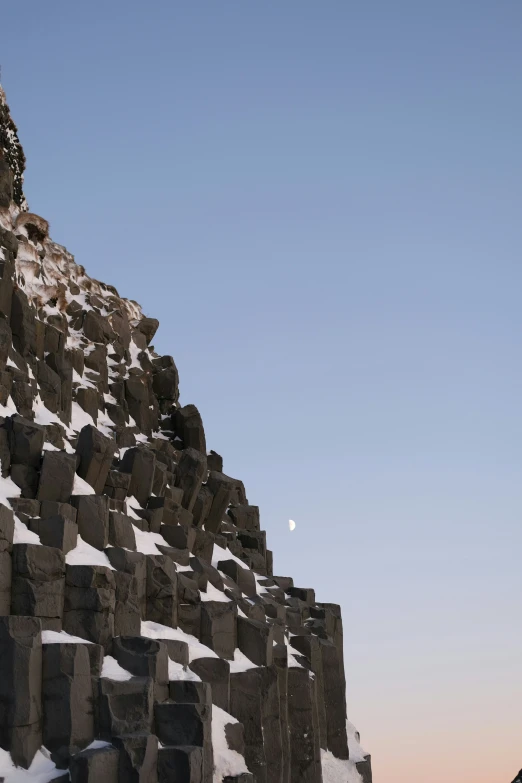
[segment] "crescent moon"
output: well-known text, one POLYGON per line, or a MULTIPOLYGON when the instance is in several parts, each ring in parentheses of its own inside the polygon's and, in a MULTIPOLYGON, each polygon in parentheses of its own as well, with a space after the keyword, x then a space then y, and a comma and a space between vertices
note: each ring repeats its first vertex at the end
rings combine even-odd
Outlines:
POLYGON ((289 522, 289 529, 290 531, 294 531, 296 527, 296 525, 295 521, 290 519, 289 522))

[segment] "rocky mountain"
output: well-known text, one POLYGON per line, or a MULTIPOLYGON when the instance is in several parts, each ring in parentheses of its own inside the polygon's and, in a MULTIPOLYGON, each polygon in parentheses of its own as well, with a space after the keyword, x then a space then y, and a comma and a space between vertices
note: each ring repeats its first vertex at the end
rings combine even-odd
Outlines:
POLYGON ((338 604, 317 602, 312 588, 295 586, 291 577, 275 576, 257 505, 250 504, 242 481, 227 474, 220 454, 207 448, 203 422, 196 405, 180 403, 178 372, 173 357, 157 355, 152 344, 159 321, 144 315, 138 303, 120 297, 115 288, 91 278, 66 249, 50 239, 48 221, 28 211, 23 190, 24 154, 2 90, 0 101, 0 780, 10 781, 70 780, 79 783, 371 783, 370 763, 346 714, 342 619, 338 604))

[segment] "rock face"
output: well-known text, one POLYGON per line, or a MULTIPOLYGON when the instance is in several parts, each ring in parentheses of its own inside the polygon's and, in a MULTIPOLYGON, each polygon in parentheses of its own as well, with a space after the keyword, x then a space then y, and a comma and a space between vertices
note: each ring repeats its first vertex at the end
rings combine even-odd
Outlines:
MULTIPOLYGON (((63 247, 50 240, 47 221, 28 212, 22 188, 25 158, 0 87, 0 454, 3 503, 0 509, 0 744, 14 763, 27 769, 42 746, 64 778, 83 783, 330 783, 322 757, 333 757, 357 778, 371 783, 370 757, 350 757, 346 710, 342 620, 339 605, 317 602, 313 588, 294 586, 292 578, 275 576, 258 507, 249 503, 242 481, 227 474, 221 455, 207 449, 203 419, 195 404, 180 404, 179 377, 173 357, 158 355, 150 344, 159 322, 144 316, 138 303, 121 298, 114 287, 92 280, 63 247)), ((0 779, 9 779, 0 762, 0 779)))

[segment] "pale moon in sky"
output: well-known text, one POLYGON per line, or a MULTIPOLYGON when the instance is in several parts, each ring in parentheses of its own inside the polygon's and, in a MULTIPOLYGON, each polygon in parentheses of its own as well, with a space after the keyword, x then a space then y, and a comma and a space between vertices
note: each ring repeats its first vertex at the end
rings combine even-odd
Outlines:
POLYGON ((291 531, 295 530, 296 526, 296 525, 295 521, 290 519, 289 522, 289 527, 290 531, 291 531))

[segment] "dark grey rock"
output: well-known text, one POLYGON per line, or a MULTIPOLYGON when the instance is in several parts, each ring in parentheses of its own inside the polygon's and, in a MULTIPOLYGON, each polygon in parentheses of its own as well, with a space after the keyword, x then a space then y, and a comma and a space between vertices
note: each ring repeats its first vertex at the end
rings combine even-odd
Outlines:
POLYGON ((223 783, 254 783, 254 776, 250 773, 243 773, 236 776, 227 776, 223 778, 223 783))
POLYGON ((51 501, 43 501, 40 507, 40 511, 34 514, 33 516, 39 516, 43 519, 59 515, 68 520, 76 523, 77 517, 77 510, 71 505, 67 503, 62 503, 51 501))
POLYGON ((207 486, 213 496, 212 504, 205 521, 205 530, 215 533, 219 531, 224 514, 230 502, 235 486, 235 480, 222 473, 211 471, 207 481, 207 486))
POLYGON ((242 530, 251 531, 260 531, 260 525, 259 506, 244 505, 239 505, 237 506, 231 506, 228 513, 234 525, 235 525, 242 530))
POLYGON ((121 465, 121 471, 132 474, 128 491, 129 496, 134 496, 143 507, 152 493, 152 488, 154 476, 156 456, 152 450, 144 447, 129 448, 125 453, 121 465))
MULTIPOLYGON (((372 783, 371 755, 367 755, 363 761, 356 762, 355 765, 358 773, 361 775, 363 783, 372 783)), ((516 779, 513 783, 517 783, 516 779)))
POLYGON ((118 777, 118 783, 157 783, 157 767, 158 745, 157 737, 149 734, 134 734, 118 737, 113 737, 112 741, 114 746, 119 750, 118 777))
POLYGON ((40 516, 41 503, 35 499, 17 498, 10 498, 9 501, 12 507, 14 514, 16 514, 20 520, 26 524, 31 518, 40 516))
POLYGON ((201 631, 200 638, 202 642, 223 658, 232 660, 234 656, 234 651, 237 646, 237 606, 231 601, 227 602, 217 601, 204 601, 201 607, 201 631))
POLYGON ((71 783, 119 783, 118 775, 119 755, 119 751, 115 748, 110 746, 95 749, 85 750, 71 758, 70 771, 70 777, 71 783))
POLYGON ((212 690, 211 685, 207 682, 200 682, 192 680, 172 680, 169 684, 171 702, 172 701, 179 704, 201 704, 210 705, 212 702, 212 690))
POLYGON ((94 729, 92 709, 92 683, 88 645, 76 644, 44 644, 43 649, 43 669, 42 692, 43 714, 43 743, 50 752, 58 752, 62 757, 74 754, 83 749, 94 740, 94 729))
POLYGON ((40 476, 37 495, 37 499, 41 501, 53 501, 59 503, 67 503, 71 497, 76 469, 76 456, 62 451, 45 451, 40 476))
POLYGON ((151 677, 154 681, 154 698, 155 702, 168 700, 169 694, 168 658, 167 646, 160 641, 138 636, 121 636, 114 639, 112 649, 113 655, 122 667, 138 677, 151 677))
POLYGON ((187 528, 181 525, 177 525, 173 526, 169 525, 162 525, 160 532, 170 546, 181 550, 185 549, 192 550, 196 537, 196 529, 192 527, 187 528))
POLYGON ((114 440, 104 435, 91 425, 87 425, 81 430, 75 452, 79 455, 78 475, 91 484, 97 495, 102 493, 110 470, 116 445, 114 440))
POLYGON ((41 724, 42 714, 41 700, 42 682, 42 662, 41 623, 39 619, 31 617, 0 617, 0 670, 3 674, 0 678, 0 747, 10 752, 14 763, 27 769, 30 765, 35 754, 42 744, 41 724))
POLYGON ((175 365, 170 367, 164 368, 154 373, 153 378, 153 390, 158 399, 171 401, 175 404, 179 398, 179 377, 177 369, 175 365))
POLYGON ((46 362, 41 361, 37 363, 37 380, 40 392, 40 396, 45 406, 53 413, 58 413, 61 408, 61 398, 62 382, 60 377, 46 362))
POLYGON ((6 616, 10 614, 11 602, 12 565, 11 554, 6 550, 0 552, 0 616, 6 616))
POLYGON ((204 775, 204 757, 203 748, 195 746, 186 746, 182 747, 163 747, 158 750, 158 783, 206 783, 204 775))
POLYGON ((124 572, 115 572, 114 577, 116 585, 115 598, 114 621, 114 633, 116 637, 121 636, 135 636, 140 634, 141 624, 141 599, 138 580, 135 576, 124 572))
POLYGON ((211 709, 208 705, 200 704, 181 704, 167 702, 154 705, 155 722, 158 739, 163 745, 172 746, 192 746, 203 747, 211 741, 211 709))
POLYGON ((150 398, 148 385, 144 377, 131 377, 125 380, 125 397, 128 407, 130 415, 132 416, 140 430, 146 434, 150 435, 152 428, 151 412, 149 407, 150 403, 150 398))
POLYGON ((202 657, 193 660, 189 665, 190 670, 198 675, 204 683, 208 683, 211 687, 211 693, 212 703, 224 710, 230 712, 230 664, 224 659, 217 657, 202 657))
POLYGON ((213 495, 209 488, 204 484, 199 490, 193 509, 193 516, 194 524, 198 527, 202 527, 204 524, 212 506, 213 495))
POLYGON ((116 681, 103 678, 99 679, 99 692, 100 696, 99 709, 99 728, 100 736, 108 740, 113 736, 119 736, 138 733, 152 733, 154 686, 153 678, 141 677, 134 677, 125 681, 116 681))
POLYGON ((192 511, 196 502, 197 497, 207 472, 207 460, 204 452, 188 446, 183 452, 176 468, 175 486, 183 490, 183 495, 182 504, 188 511, 192 511))
POLYGON ((190 604, 178 603, 178 623, 180 628, 185 632, 199 638, 201 631, 201 604, 190 604))
POLYGON ((65 555, 77 546, 78 540, 78 525, 60 514, 56 514, 56 516, 43 519, 33 519, 30 523, 30 529, 40 536, 40 541, 46 546, 54 547, 61 550, 65 555))
POLYGON ((105 552, 112 566, 116 569, 136 577, 138 600, 142 615, 145 616, 146 606, 146 555, 136 552, 130 552, 122 548, 116 547, 109 547, 105 552))
POLYGON ((245 751, 244 730, 243 724, 239 722, 235 723, 232 722, 225 724, 225 735, 228 748, 244 756, 245 751))
POLYGON ((15 464, 11 466, 11 478, 16 485, 20 488, 22 498, 35 498, 37 493, 39 481, 39 472, 33 467, 21 464, 15 464))
POLYGON ((248 568, 240 566, 235 560, 223 560, 218 562, 218 570, 221 571, 231 578, 245 595, 253 599, 257 594, 257 588, 255 578, 253 572, 248 568))
POLYGON ((14 533, 14 515, 12 509, 0 503, 0 552, 10 552, 12 549, 14 533))
POLYGON ((100 550, 104 550, 107 546, 109 541, 109 497, 102 495, 76 495, 71 497, 71 503, 77 510, 77 517, 78 531, 83 540, 92 546, 100 550))
POLYGON ((239 648, 252 662, 258 666, 271 666, 274 640, 274 631, 273 627, 264 623, 238 616, 237 621, 237 643, 239 648))
POLYGON ((74 394, 75 400, 82 409, 91 416, 96 425, 97 424, 99 405, 99 394, 96 388, 81 386, 83 387, 76 388, 74 394))
POLYGON ((134 529, 131 518, 125 515, 114 511, 109 511, 109 543, 113 546, 132 550, 136 550, 136 542, 134 529))
POLYGON ((204 430, 202 420, 199 411, 195 405, 190 404, 176 410, 173 416, 174 425, 177 432, 183 441, 185 448, 193 448, 206 455, 206 443, 204 430))
POLYGON ((16 350, 24 357, 31 355, 35 356, 37 352, 36 329, 36 310, 29 302, 28 298, 25 292, 19 288, 14 288, 12 295, 10 324, 13 336, 13 344, 16 350))
POLYGON ((177 576, 174 564, 166 555, 146 555, 147 578, 146 587, 146 619, 155 622, 171 627, 177 627, 177 576))
POLYGON ((291 780, 298 780, 304 783, 321 783, 322 778, 321 771, 319 735, 314 726, 314 686, 307 669, 298 667, 289 667, 288 672, 288 711, 289 719, 291 780))

